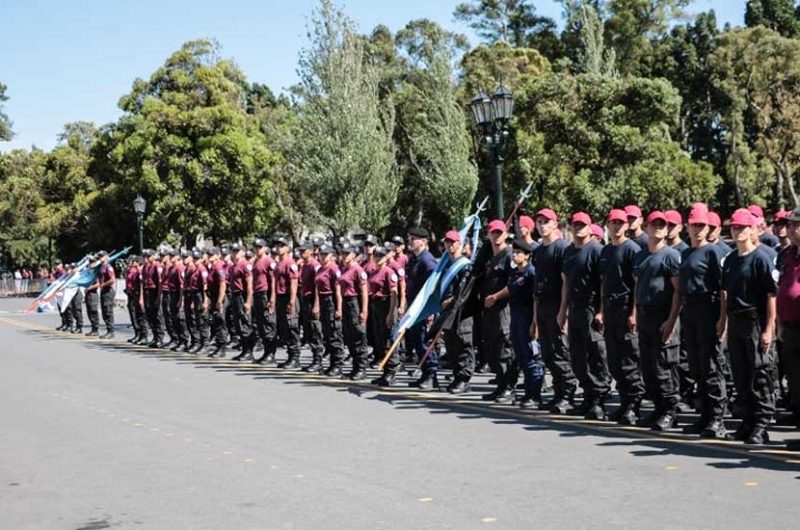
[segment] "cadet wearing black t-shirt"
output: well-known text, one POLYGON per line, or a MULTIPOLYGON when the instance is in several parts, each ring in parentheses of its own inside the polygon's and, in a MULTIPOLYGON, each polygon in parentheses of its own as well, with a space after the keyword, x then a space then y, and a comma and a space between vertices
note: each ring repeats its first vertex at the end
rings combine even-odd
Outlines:
POLYGON ((563 279, 564 283, 562 306, 568 307, 568 337, 573 370, 583 390, 583 402, 574 412, 589 419, 606 420, 605 401, 610 390, 610 380, 606 355, 605 341, 601 332, 601 326, 596 317, 600 309, 601 288, 600 263, 601 245, 591 239, 591 219, 583 211, 573 215, 571 226, 575 242, 565 251, 563 279))
POLYGON ((677 371, 676 366, 679 361, 679 331, 677 321, 680 306, 678 294, 678 279, 680 260, 678 252, 665 244, 667 228, 664 213, 656 211, 648 215, 647 224, 649 243, 649 251, 641 251, 636 258, 634 271, 636 278, 635 298, 637 307, 637 321, 639 332, 642 371, 646 390, 655 403, 655 410, 641 423, 655 430, 664 431, 672 427, 676 419, 676 411, 679 400, 677 371))
POLYGON ((639 405, 644 395, 644 386, 641 378, 638 339, 635 322, 635 308, 633 297, 635 282, 633 274, 634 257, 642 250, 637 244, 625 236, 628 226, 625 211, 616 209, 610 212, 607 218, 607 225, 611 241, 601 252, 600 265, 602 276, 602 319, 610 372, 615 380, 621 403, 619 408, 610 415, 610 419, 624 425, 634 425, 638 419, 639 405))
POLYGON ((680 268, 680 290, 683 302, 681 323, 682 343, 687 353, 691 374, 697 385, 697 395, 702 401, 700 417, 696 423, 685 428, 684 432, 700 435, 705 438, 725 438, 725 428, 722 418, 727 401, 724 375, 726 367, 726 360, 717 334, 716 325, 720 312, 720 295, 722 276, 722 264, 725 254, 722 248, 707 241, 708 227, 707 209, 702 205, 692 210, 689 217, 689 229, 693 246, 684 256, 680 268))
POLYGON ((726 257, 723 267, 722 285, 724 294, 722 306, 725 310, 717 327, 721 336, 727 328, 729 351, 734 382, 743 412, 743 421, 733 438, 752 444, 763 444, 769 440, 767 430, 776 409, 772 389, 772 345, 776 313, 777 272, 768 256, 753 243, 754 220, 747 210, 741 209, 734 212, 731 221, 731 230, 738 249, 726 257))
POLYGON ((543 359, 553 378, 554 395, 552 401, 543 406, 552 412, 559 414, 566 414, 573 399, 578 384, 572 369, 566 336, 562 327, 557 320, 561 309, 561 300, 563 260, 568 244, 557 236, 557 218, 551 209, 543 209, 538 212, 536 218, 537 229, 542 237, 541 245, 536 249, 534 256, 534 264, 536 271, 536 323, 543 359))

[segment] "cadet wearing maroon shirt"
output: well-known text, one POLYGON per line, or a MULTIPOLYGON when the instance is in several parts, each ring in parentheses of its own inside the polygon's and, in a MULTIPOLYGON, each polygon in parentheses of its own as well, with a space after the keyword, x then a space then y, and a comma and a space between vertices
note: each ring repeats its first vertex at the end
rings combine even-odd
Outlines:
POLYGON ((233 245, 232 250, 233 266, 231 290, 232 294, 231 302, 233 315, 233 322, 236 333, 240 338, 241 344, 241 353, 233 358, 233 360, 251 360, 256 338, 252 324, 251 311, 253 300, 253 284, 252 265, 245 256, 245 248, 240 245, 233 245))
POLYGON ((180 256, 183 264, 183 301, 182 303, 187 341, 181 351, 188 352, 198 344, 199 338, 196 324, 194 316, 193 295, 191 288, 191 279, 196 269, 192 252, 188 251, 183 251, 180 256))
POLYGON ((269 255, 269 250, 264 239, 256 238, 253 243, 256 250, 255 260, 253 264, 253 287, 254 293, 252 314, 257 336, 261 340, 264 350, 263 356, 253 360, 259 364, 275 364, 276 331, 275 301, 276 301, 274 272, 276 265, 274 261, 269 255))
POLYGON ((227 332, 225 324, 225 299, 227 288, 228 276, 218 248, 214 247, 208 250, 209 261, 211 268, 208 275, 207 289, 209 300, 210 324, 213 341, 212 350, 208 353, 208 357, 224 357, 227 343, 227 332))
POLYGON ((108 262, 108 253, 105 251, 100 251, 100 258, 101 265, 99 271, 98 288, 100 292, 100 302, 103 320, 106 326, 106 333, 99 338, 109 339, 114 337, 114 310, 115 284, 116 278, 114 269, 108 262))
POLYGON ((389 251, 385 246, 377 246, 373 251, 371 274, 365 270, 367 274, 369 297, 369 310, 368 322, 372 329, 373 343, 373 367, 377 367, 384 356, 390 332, 393 325, 398 295, 398 277, 394 270, 387 264, 389 251))
POLYGON ((145 254, 147 258, 147 263, 143 271, 143 280, 145 311, 147 316, 148 324, 153 334, 153 340, 147 346, 151 348, 160 348, 164 347, 164 329, 162 324, 161 303, 161 281, 163 269, 159 260, 157 259, 156 252, 152 250, 146 250, 145 254))
POLYGON ((171 275, 172 266, 172 259, 175 255, 175 249, 168 249, 162 253, 162 273, 160 285, 161 287, 161 312, 167 335, 170 339, 164 347, 167 348, 173 346, 178 340, 175 332, 171 310, 173 293, 172 287, 169 280, 171 275))
POLYGON ((279 365, 280 368, 291 369, 299 369, 300 347, 300 334, 298 318, 298 308, 296 303, 298 288, 299 270, 293 259, 288 239, 284 237, 278 237, 276 241, 278 260, 275 272, 277 329, 279 340, 285 344, 288 356, 287 360, 279 365))
POLYGON ((304 315, 303 322, 305 336, 312 353, 312 363, 302 369, 311 373, 321 373, 323 369, 322 365, 324 350, 321 325, 318 312, 315 314, 313 310, 316 298, 316 285, 315 280, 317 272, 321 269, 321 265, 314 256, 314 247, 307 243, 300 247, 303 264, 300 273, 300 291, 301 309, 304 315))
POLYGON ((315 278, 315 300, 311 315, 316 315, 320 320, 325 348, 325 352, 330 360, 330 365, 324 373, 329 376, 336 377, 341 376, 344 359, 341 316, 342 312, 342 301, 341 290, 338 280, 340 273, 339 268, 336 262, 337 257, 334 247, 329 244, 324 244, 319 247, 319 255, 322 262, 322 267, 318 269, 315 278))
POLYGON ((192 300, 191 304, 193 316, 194 324, 196 328, 196 344, 189 349, 188 353, 201 353, 211 341, 209 310, 211 303, 208 294, 208 284, 210 279, 209 266, 206 255, 199 251, 193 251, 192 255, 192 259, 194 263, 194 270, 190 277, 188 291, 192 300))
POLYGON ((147 334, 147 330, 144 316, 141 283, 141 271, 140 267, 141 259, 137 256, 130 257, 130 265, 126 273, 125 284, 125 292, 127 299, 127 306, 131 323, 134 329, 135 334, 126 342, 133 343, 137 343, 141 340, 146 342, 147 334))
POLYGON ((231 303, 231 293, 230 291, 233 280, 233 268, 234 262, 231 254, 231 250, 228 246, 221 249, 222 262, 226 276, 227 286, 227 293, 224 311, 224 321, 228 336, 228 343, 232 344, 232 348, 237 349, 241 347, 240 341, 241 337, 236 334, 236 329, 234 324, 233 311, 231 303))
POLYGON ((98 278, 96 282, 85 289, 85 296, 84 300, 86 307, 87 315, 90 322, 91 328, 90 332, 85 336, 95 336, 99 335, 99 294, 98 290, 99 286, 99 265, 98 256, 92 255, 89 260, 91 263, 89 267, 96 269, 96 273, 98 274, 98 278))
POLYGON ((368 352, 366 338, 366 327, 368 307, 368 298, 367 275, 356 260, 356 247, 348 243, 341 245, 340 252, 344 267, 338 280, 343 300, 342 314, 341 314, 344 339, 353 360, 352 372, 347 376, 353 381, 366 379, 367 356, 368 352))
POLYGON ((183 350, 187 345, 189 339, 186 328, 186 321, 183 310, 185 285, 184 280, 185 266, 181 257, 177 251, 170 252, 171 260, 171 264, 167 283, 170 291, 170 312, 169 316, 172 321, 173 330, 175 335, 175 343, 170 350, 174 351, 183 350))
POLYGON ((783 253, 782 264, 782 271, 777 294, 777 314, 780 325, 780 333, 783 344, 783 368, 788 380, 791 416, 790 422, 800 428, 800 207, 785 217, 787 223, 786 234, 791 244, 783 253))

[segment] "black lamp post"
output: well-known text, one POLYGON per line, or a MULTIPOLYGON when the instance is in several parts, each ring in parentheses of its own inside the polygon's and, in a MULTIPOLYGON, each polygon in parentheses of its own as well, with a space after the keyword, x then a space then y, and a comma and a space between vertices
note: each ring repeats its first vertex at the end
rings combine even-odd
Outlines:
POLYGON ((138 235, 139 249, 139 253, 142 254, 143 252, 143 219, 146 209, 146 201, 141 195, 137 193, 137 195, 133 202, 134 210, 136 214, 137 218, 138 235))
POLYGON ((490 97, 481 91, 473 98, 469 104, 474 125, 479 128, 487 147, 488 153, 494 176, 495 198, 495 213, 498 218, 504 218, 504 208, 502 190, 502 167, 509 134, 508 125, 513 113, 513 97, 512 92, 500 85, 490 97))

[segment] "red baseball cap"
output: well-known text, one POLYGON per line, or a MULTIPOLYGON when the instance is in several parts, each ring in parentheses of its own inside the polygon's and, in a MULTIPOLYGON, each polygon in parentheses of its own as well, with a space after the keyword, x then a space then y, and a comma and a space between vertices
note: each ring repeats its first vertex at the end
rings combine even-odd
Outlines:
POLYGON ((646 224, 649 224, 657 220, 661 220, 668 223, 665 213, 657 210, 651 212, 646 219, 646 224))
POLYGON ((791 214, 792 213, 784 209, 782 209, 778 211, 773 215, 773 222, 776 222, 787 219, 791 214))
POLYGON ((612 209, 609 213, 607 217, 607 222, 616 221, 627 222, 627 215, 625 210, 619 209, 612 209))
POLYGON ((758 205, 754 204, 750 204, 747 209, 751 214, 756 216, 762 218, 764 217, 764 213, 763 208, 758 205))
POLYGON ((710 218, 708 210, 706 205, 702 203, 696 203, 689 212, 688 221, 689 224, 710 224, 710 218))
POLYGON ((519 225, 520 227, 524 227, 529 229, 533 229, 535 225, 534 220, 529 216, 524 215, 519 217, 519 225))
POLYGON ((451 230, 445 233, 443 240, 449 240, 453 242, 460 242, 461 240, 459 232, 458 232, 454 230, 451 230))
POLYGON ((667 210, 664 215, 668 223, 676 225, 683 224, 682 215, 676 210, 667 210))
POLYGON ((642 211, 638 206, 634 205, 628 205, 624 207, 624 211, 627 217, 631 217, 642 218, 642 211))
POLYGON ((714 227, 720 227, 722 224, 720 216, 716 212, 710 211, 712 212, 708 212, 708 222, 709 226, 714 227))
POLYGON ((507 227, 504 221, 498 219, 491 221, 488 225, 488 232, 499 231, 506 231, 507 227))
POLYGON ((600 226, 597 224, 592 224, 591 227, 591 231, 592 235, 599 238, 603 238, 604 234, 604 229, 600 226))
POLYGON ((536 217, 542 216, 548 219, 553 221, 557 221, 558 220, 557 216, 553 210, 548 208, 543 208, 537 212, 536 217))
POLYGON ((752 227, 757 225, 757 221, 751 209, 740 208, 735 211, 731 217, 730 224, 733 225, 744 226, 748 226, 752 227))
POLYGON ((585 212, 577 212, 572 215, 571 219, 571 223, 581 223, 585 225, 591 225, 592 223, 590 216, 585 212))

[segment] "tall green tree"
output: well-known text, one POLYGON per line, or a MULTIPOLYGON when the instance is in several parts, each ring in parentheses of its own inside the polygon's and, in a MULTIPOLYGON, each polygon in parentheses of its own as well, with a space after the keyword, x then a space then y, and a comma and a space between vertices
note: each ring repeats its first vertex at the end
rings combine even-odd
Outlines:
POLYGON ((302 52, 299 65, 300 84, 293 90, 298 100, 297 111, 298 115, 286 153, 289 188, 299 218, 293 219, 309 226, 324 226, 338 235, 357 227, 375 231, 387 225, 396 200, 400 179, 396 166, 396 150, 392 138, 395 118, 393 105, 380 98, 380 68, 365 58, 365 39, 356 32, 352 21, 329 0, 321 0, 312 19, 309 35, 309 46, 302 52))
POLYGON ((113 179, 105 193, 124 208, 126 221, 131 218, 130 200, 140 192, 149 202, 146 226, 149 240, 156 244, 173 230, 186 242, 191 242, 199 232, 217 239, 231 239, 265 230, 277 216, 275 201, 277 154, 269 149, 258 119, 248 112, 246 84, 243 73, 233 61, 221 58, 217 44, 206 39, 186 42, 148 80, 136 79, 130 93, 121 98, 119 104, 124 113, 100 146, 109 149, 113 179))
POLYGON ((653 42, 667 34, 670 23, 683 15, 683 8, 689 4, 689 0, 609 0, 604 4, 607 15, 605 23, 606 41, 616 52, 618 70, 624 75, 645 75, 653 61, 653 42))
MULTIPOLYGON (((800 197, 797 186, 800 175, 800 66, 797 61, 800 51, 800 40, 788 38, 764 27, 728 31, 720 36, 719 45, 712 58, 713 81, 724 94, 727 102, 723 119, 733 135, 730 140, 738 139, 738 150, 751 149, 770 166, 773 172, 771 202, 775 207, 800 206, 800 197)), ((755 189, 740 189, 738 194, 749 201, 755 189)), ((756 180, 752 170, 748 173, 750 181, 756 180)))
POLYGON ((47 254, 47 239, 37 228, 40 217, 41 209, 45 203, 41 193, 41 186, 46 170, 47 154, 35 149, 30 151, 17 149, 0 156, 0 254, 7 265, 35 265, 45 261, 47 254))
POLYGON ((397 113, 400 136, 398 146, 404 180, 398 203, 407 206, 407 224, 421 225, 423 221, 439 230, 449 226, 456 226, 467 212, 477 187, 477 169, 471 160, 472 144, 464 107, 460 103, 457 97, 453 68, 457 54, 466 47, 466 41, 463 37, 450 33, 437 24, 428 20, 417 20, 409 23, 396 34, 395 41, 406 59, 404 84, 398 95, 397 113))
POLYGON ((800 8, 795 0, 748 0, 746 7, 744 20, 747 27, 763 26, 773 30, 786 37, 797 37, 800 33, 800 8))
POLYGON ((12 124, 7 115, 3 111, 3 107, 2 103, 8 100, 8 97, 5 93, 7 89, 7 86, 0 82, 0 141, 9 141, 13 135, 12 128, 11 130, 12 124))
POLYGON ((550 18, 537 15, 535 7, 530 0, 473 0, 457 4, 454 13, 455 19, 465 22, 490 44, 502 41, 509 42, 512 46, 535 48, 550 59, 554 59, 560 55, 561 49, 555 22, 550 18))

